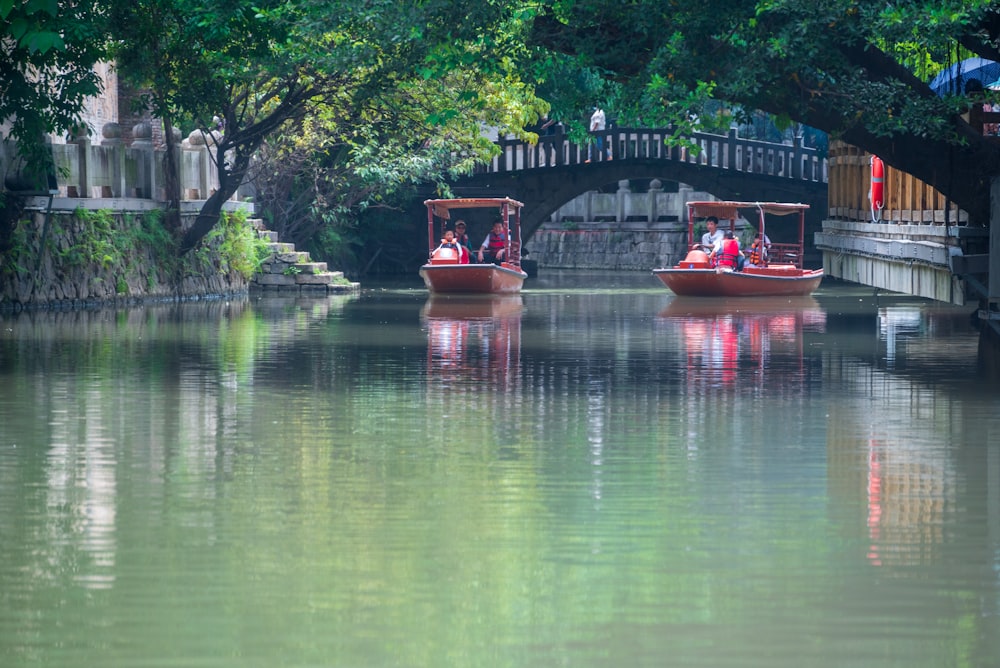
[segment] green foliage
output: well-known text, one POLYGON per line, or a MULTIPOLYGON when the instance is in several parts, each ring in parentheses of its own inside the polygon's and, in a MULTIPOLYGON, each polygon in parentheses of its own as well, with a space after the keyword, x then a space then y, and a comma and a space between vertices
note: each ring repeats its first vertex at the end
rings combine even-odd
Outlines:
POLYGON ((988 219, 988 178, 1000 172, 1000 149, 962 118, 970 103, 960 96, 938 97, 925 82, 938 71, 971 53, 1000 61, 1000 23, 996 19, 997 4, 989 0, 917 0, 889 3, 864 0, 710 0, 696 5, 640 0, 623 3, 610 0, 556 0, 548 4, 533 26, 532 44, 572 56, 576 62, 601 72, 623 90, 621 101, 635 116, 685 126, 697 115, 702 122, 711 100, 726 102, 728 110, 762 110, 772 115, 781 127, 793 122, 819 129, 880 156, 896 168, 916 176, 946 194, 978 220, 988 219), (943 156, 948 156, 949 169, 939 168, 943 156))
POLYGON ((19 221, 11 235, 10 244, 0 268, 0 280, 25 280, 38 264, 40 257, 48 255, 59 272, 97 268, 114 277, 116 290, 120 295, 128 292, 127 278, 146 272, 150 289, 155 285, 157 270, 172 272, 177 265, 176 242, 163 228, 161 223, 162 211, 153 211, 138 215, 121 216, 109 210, 90 210, 79 208, 70 215, 53 215, 49 222, 50 228, 44 249, 39 249, 40 236, 36 227, 30 220, 19 221))
POLYGON ((3 54, 0 66, 0 118, 9 122, 9 135, 15 139, 22 166, 23 188, 45 191, 48 187, 46 175, 52 171, 51 152, 41 139, 48 133, 66 131, 79 124, 85 101, 99 92, 100 80, 92 67, 107 54, 103 4, 95 0, 77 0, 65 3, 54 0, 0 0, 0 32, 3 36, 3 54))
POLYGON ((112 212, 108 210, 91 210, 79 208, 74 213, 73 219, 69 222, 78 224, 82 229, 82 234, 77 235, 78 242, 65 248, 51 248, 54 255, 67 267, 75 267, 86 266, 96 262, 106 269, 123 261, 128 255, 128 251, 132 249, 132 237, 118 232, 112 212))
MULTIPOLYGON (((248 280, 259 270, 262 262, 268 255, 267 242, 261 238, 249 223, 245 211, 225 212, 221 217, 220 222, 206 237, 196 255, 202 263, 202 267, 209 266, 214 262, 218 262, 218 271, 225 273, 233 272, 248 280)), ((198 272, 203 274, 204 268, 198 272)))

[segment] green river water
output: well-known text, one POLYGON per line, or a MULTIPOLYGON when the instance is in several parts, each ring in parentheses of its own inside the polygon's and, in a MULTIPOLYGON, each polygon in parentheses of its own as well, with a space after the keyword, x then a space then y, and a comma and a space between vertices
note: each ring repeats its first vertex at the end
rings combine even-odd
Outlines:
POLYGON ((365 285, 360 295, 313 298, 272 297, 112 310, 0 315, 0 666, 6 667, 590 667, 594 666, 982 668, 1000 665, 1000 386, 977 373, 978 336, 964 309, 833 284, 808 299, 729 301, 675 299, 649 274, 544 272, 514 298, 430 299, 417 280, 365 285))

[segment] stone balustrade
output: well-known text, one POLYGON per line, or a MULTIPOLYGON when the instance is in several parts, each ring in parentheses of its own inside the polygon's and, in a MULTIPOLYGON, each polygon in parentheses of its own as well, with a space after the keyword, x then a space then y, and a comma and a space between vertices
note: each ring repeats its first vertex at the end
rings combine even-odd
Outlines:
MULTIPOLYGON (((133 141, 127 145, 123 140, 120 126, 116 123, 104 124, 100 141, 96 142, 86 133, 71 136, 66 144, 52 144, 52 151, 56 169, 55 186, 49 192, 57 198, 135 199, 165 201, 165 147, 153 145, 150 123, 141 122, 132 129, 133 141)), ((205 200, 218 189, 218 174, 215 166, 218 132, 196 130, 182 141, 179 131, 175 130, 174 140, 179 150, 178 167, 182 200, 191 201, 205 200)), ((0 161, 7 184, 17 181, 15 145, 0 141, 0 161)), ((241 201, 253 194, 248 185, 243 185, 231 199, 241 201)))

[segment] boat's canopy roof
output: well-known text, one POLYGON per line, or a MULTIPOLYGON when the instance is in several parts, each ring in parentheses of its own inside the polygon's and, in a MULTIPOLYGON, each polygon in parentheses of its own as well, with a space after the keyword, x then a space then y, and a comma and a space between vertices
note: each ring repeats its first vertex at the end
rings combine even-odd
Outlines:
POLYGON ((507 197, 495 197, 493 198, 465 198, 443 199, 431 199, 425 200, 424 204, 433 211, 434 216, 444 219, 450 219, 450 210, 457 209, 486 208, 500 208, 505 204, 515 209, 523 208, 523 203, 507 197))
POLYGON ((810 208, 808 204, 798 203, 758 202, 742 201, 691 201, 686 204, 695 217, 715 216, 721 219, 733 219, 737 218, 741 209, 750 209, 754 211, 777 215, 788 215, 802 212, 810 208))

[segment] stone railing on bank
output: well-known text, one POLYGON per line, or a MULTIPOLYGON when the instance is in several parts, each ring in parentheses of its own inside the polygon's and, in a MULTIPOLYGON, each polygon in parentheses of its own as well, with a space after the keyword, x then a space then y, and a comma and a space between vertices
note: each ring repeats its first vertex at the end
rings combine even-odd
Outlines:
MULTIPOLYGON (((133 127, 131 144, 125 144, 121 137, 121 127, 116 123, 108 123, 102 129, 102 136, 97 142, 87 134, 71 136, 66 144, 51 144, 56 171, 53 176, 54 186, 48 191, 55 197, 73 199, 138 199, 165 201, 165 147, 153 145, 150 123, 142 122, 133 127)), ((214 131, 196 130, 182 141, 178 130, 173 137, 179 150, 178 171, 182 200, 192 201, 205 200, 219 187, 216 165, 217 156, 216 145, 219 135, 214 131)), ((16 148, 11 142, 0 142, 0 160, 4 181, 9 186, 18 183, 16 148)), ((248 185, 243 185, 231 199, 240 202, 253 195, 248 185)))

